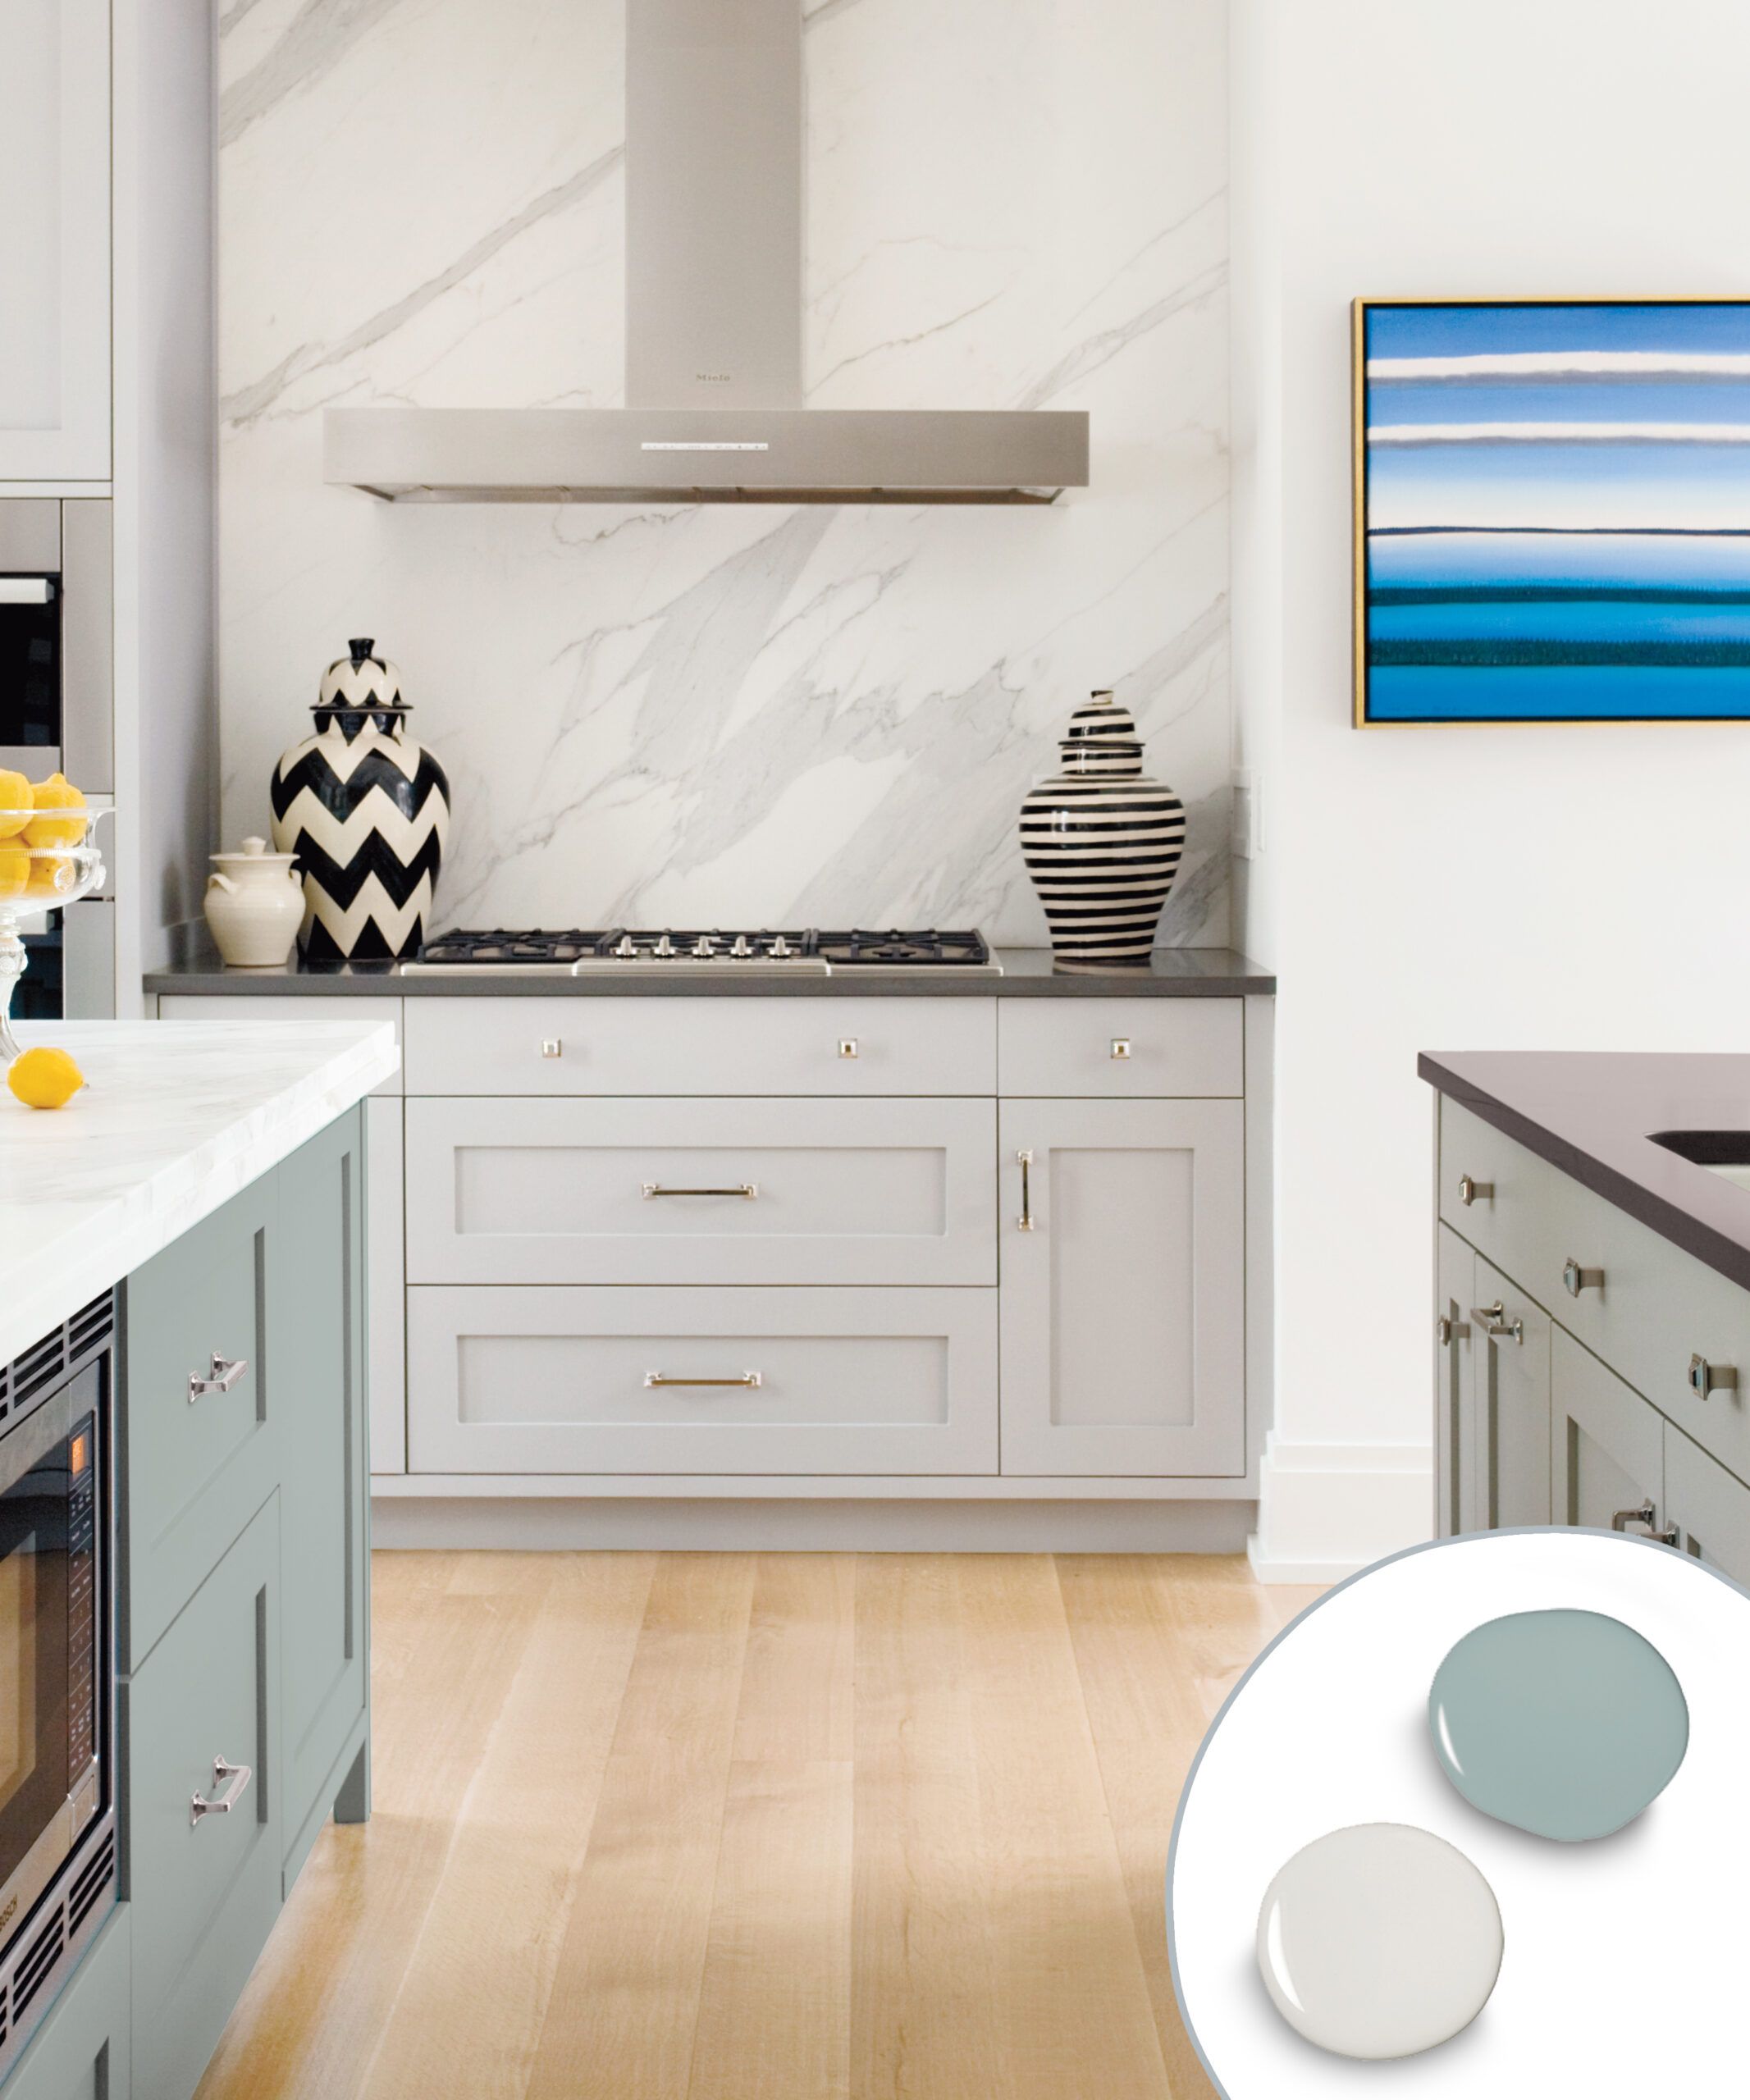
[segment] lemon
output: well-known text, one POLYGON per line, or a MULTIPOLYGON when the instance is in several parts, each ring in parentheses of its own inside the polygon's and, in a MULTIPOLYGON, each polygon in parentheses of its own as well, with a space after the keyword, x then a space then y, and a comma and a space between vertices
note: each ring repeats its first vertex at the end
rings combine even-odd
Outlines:
POLYGON ((37 1047, 26 1050, 13 1061, 7 1071, 7 1084, 14 1096, 29 1107, 55 1110, 64 1106, 85 1084, 83 1075, 71 1055, 60 1048, 37 1047))
POLYGON ((32 868, 31 855, 22 847, 0 840, 0 902, 17 898, 26 894, 32 868))
POLYGON ((54 898, 75 888, 79 872, 65 851, 26 853, 21 856, 29 865, 24 893, 32 897, 54 898))
MULTIPOLYGON (((85 836, 88 820, 84 815, 57 817, 35 815, 23 829, 26 844, 38 847, 62 847, 77 844, 85 836)), ((82 810, 86 806, 84 794, 57 771, 46 780, 31 786, 30 792, 35 810, 82 810)))
POLYGON ((23 774, 0 767, 0 838, 12 838, 23 830, 30 819, 28 813, 33 809, 34 796, 30 783, 23 774))

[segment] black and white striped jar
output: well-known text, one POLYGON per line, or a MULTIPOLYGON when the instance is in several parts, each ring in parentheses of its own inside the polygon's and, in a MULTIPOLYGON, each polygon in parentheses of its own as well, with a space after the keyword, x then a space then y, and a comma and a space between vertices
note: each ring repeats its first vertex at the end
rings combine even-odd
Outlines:
POLYGON ((1023 856, 1046 915, 1054 955, 1061 963, 1145 963, 1150 954, 1159 917, 1177 875, 1185 845, 1184 807, 1170 788, 1142 775, 1143 751, 1131 712, 1115 703, 1110 692, 1094 692, 1088 705, 1076 710, 1059 746, 1064 769, 1033 789, 1022 805, 1019 826, 1023 856))

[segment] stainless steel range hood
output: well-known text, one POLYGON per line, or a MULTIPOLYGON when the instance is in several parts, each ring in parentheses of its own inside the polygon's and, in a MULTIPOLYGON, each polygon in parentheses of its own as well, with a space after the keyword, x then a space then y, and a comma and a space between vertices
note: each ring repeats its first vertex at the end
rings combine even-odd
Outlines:
POLYGON ((802 406, 802 0, 628 0, 626 409, 590 410, 344 408, 325 411, 325 479, 396 501, 1046 502, 1088 480, 1088 415, 1069 411, 809 409, 802 406))

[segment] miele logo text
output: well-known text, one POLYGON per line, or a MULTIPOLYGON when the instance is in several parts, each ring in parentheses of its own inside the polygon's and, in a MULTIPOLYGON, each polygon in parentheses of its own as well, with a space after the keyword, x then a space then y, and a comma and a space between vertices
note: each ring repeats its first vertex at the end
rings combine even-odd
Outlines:
POLYGON ((695 375, 696 381, 713 384, 726 384, 730 382, 733 376, 728 372, 697 372, 695 375))
POLYGON ((11 1922, 18 1907, 19 1897, 16 1895, 0 1912, 0 1930, 3 1930, 11 1922))

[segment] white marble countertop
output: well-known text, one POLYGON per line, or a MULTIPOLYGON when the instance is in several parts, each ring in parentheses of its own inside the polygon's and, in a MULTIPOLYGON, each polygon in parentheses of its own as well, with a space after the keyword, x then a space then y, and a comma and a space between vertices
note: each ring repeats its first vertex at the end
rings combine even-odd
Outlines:
POLYGON ((21 1043, 55 1043, 73 1054, 89 1084, 63 1110, 30 1111, 0 1085, 0 1363, 11 1359, 289 1155, 395 1071, 400 1056, 387 1024, 276 1018, 263 1020, 63 1021, 17 1025, 21 1043))

